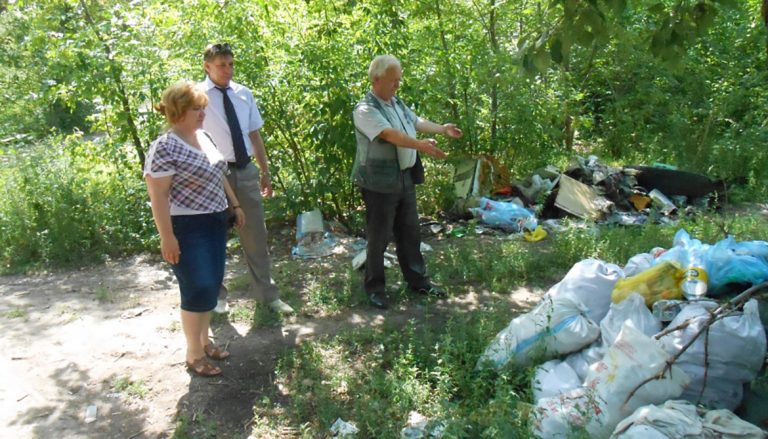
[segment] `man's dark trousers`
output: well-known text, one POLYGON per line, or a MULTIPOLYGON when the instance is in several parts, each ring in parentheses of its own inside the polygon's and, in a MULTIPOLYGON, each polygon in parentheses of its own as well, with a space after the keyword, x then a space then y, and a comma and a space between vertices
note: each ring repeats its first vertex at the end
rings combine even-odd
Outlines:
POLYGON ((383 193, 362 189, 362 195, 366 208, 367 236, 367 255, 364 286, 366 294, 385 294, 384 253, 389 242, 390 235, 394 234, 399 264, 406 282, 413 289, 430 286, 420 248, 420 236, 415 187, 411 177, 411 169, 400 172, 401 184, 401 191, 394 193, 383 193))

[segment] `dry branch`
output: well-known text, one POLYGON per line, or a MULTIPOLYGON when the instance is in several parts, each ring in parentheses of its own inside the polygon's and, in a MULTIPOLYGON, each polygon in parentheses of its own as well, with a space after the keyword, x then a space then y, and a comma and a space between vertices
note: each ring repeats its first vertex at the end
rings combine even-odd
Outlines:
MULTIPOLYGON (((757 292, 764 289, 768 289, 768 282, 764 282, 760 284, 754 285, 722 305, 712 312, 700 330, 676 353, 667 361, 663 370, 659 373, 643 381, 634 388, 628 395, 623 404, 626 404, 642 386, 654 380, 663 379, 667 372, 671 373, 672 366, 679 358, 698 338, 703 333, 708 332, 710 327, 718 320, 729 315, 732 312, 740 308, 757 292)), ((679 325, 675 327, 661 332, 653 337, 657 340, 668 334, 685 328, 689 326, 694 317, 683 322, 679 325)), ((705 350, 705 356, 708 354, 705 350)))

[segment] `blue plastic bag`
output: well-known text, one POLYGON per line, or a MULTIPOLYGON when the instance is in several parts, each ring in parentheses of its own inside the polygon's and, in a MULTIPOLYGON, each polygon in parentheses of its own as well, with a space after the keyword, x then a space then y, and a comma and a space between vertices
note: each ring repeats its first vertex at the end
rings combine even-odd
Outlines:
POLYGON ((471 213, 483 223, 490 226, 498 227, 510 232, 520 232, 524 228, 531 231, 536 229, 537 225, 537 221, 534 214, 529 210, 514 203, 497 201, 492 200, 482 197, 480 200, 480 207, 469 209, 471 213))

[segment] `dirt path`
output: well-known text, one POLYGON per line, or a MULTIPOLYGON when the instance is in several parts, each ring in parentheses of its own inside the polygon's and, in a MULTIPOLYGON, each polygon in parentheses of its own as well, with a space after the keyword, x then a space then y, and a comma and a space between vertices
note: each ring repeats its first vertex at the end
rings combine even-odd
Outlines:
MULTIPOLYGON (((190 376, 183 368, 184 342, 180 331, 177 285, 168 265, 146 256, 138 256, 76 271, 43 275, 0 277, 0 340, 5 352, 0 358, 0 426, 3 437, 24 438, 118 438, 161 438, 173 435, 177 413, 191 418, 202 416, 216 421, 224 437, 247 437, 255 400, 266 394, 274 394, 274 367, 279 353, 307 339, 349 328, 403 322, 413 318, 428 323, 439 321, 448 309, 474 309, 485 301, 500 300, 499 296, 471 292, 431 306, 428 315, 422 305, 410 304, 383 312, 362 305, 333 316, 318 318, 300 315, 285 319, 280 326, 253 329, 248 325, 224 321, 215 327, 217 343, 227 344, 233 356, 222 365, 225 373, 220 379, 208 380, 190 376), (97 407, 95 422, 85 423, 86 410, 91 404, 97 407)), ((525 289, 502 299, 522 306, 536 300, 539 296, 525 289)), ((229 276, 244 273, 244 266, 229 264, 229 276)))

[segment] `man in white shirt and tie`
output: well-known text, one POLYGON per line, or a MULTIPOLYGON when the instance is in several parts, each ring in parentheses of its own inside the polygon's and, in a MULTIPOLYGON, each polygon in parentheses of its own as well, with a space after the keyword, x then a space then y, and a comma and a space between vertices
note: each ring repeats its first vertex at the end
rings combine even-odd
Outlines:
MULTIPOLYGON (((253 280, 253 288, 257 299, 267 304, 276 312, 287 314, 295 312, 291 306, 280 300, 279 291, 271 276, 271 263, 268 249, 262 197, 272 197, 272 188, 264 143, 259 131, 264 124, 251 91, 246 87, 232 81, 234 66, 234 56, 229 44, 209 44, 204 51, 204 68, 208 76, 200 85, 206 92, 209 98, 203 129, 211 135, 217 147, 229 164, 228 180, 235 192, 246 217, 246 223, 239 231, 241 245, 244 251, 248 268, 253 280), (255 157, 258 168, 252 162, 255 157)), ((226 312, 227 289, 222 285, 216 312, 226 312)))

